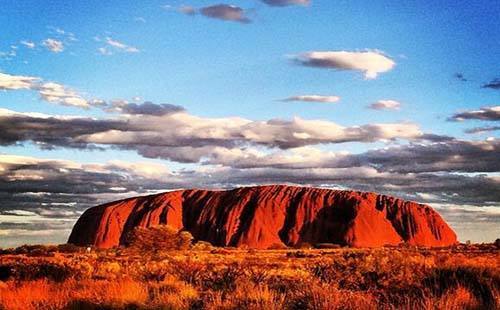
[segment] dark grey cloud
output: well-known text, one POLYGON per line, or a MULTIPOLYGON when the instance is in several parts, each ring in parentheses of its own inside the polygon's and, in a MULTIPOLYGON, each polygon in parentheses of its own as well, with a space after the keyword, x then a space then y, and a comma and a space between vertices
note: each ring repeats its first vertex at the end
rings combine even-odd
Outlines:
POLYGON ((499 90, 500 88, 500 78, 496 78, 491 81, 482 85, 482 88, 488 88, 496 90, 499 90))
POLYGON ((218 19, 226 21, 231 21, 238 22, 246 24, 252 21, 245 15, 245 11, 241 8, 233 5, 222 4, 212 5, 213 6, 204 7, 200 9, 200 13, 205 16, 211 18, 218 19))
MULTIPOLYGON (((260 167, 282 169, 346 168, 361 167, 370 167, 382 172, 405 174, 410 173, 491 173, 500 171, 500 140, 495 139, 483 141, 476 141, 454 140, 442 142, 424 143, 411 143, 407 145, 395 146, 372 150, 358 154, 325 152, 321 152, 311 147, 289 151, 272 153, 258 153, 247 150, 238 154, 234 152, 220 150, 212 150, 212 155, 204 160, 206 164, 219 165, 242 169, 250 169, 260 167)), ((191 154, 195 154, 195 150, 185 150, 191 154)))
POLYGON ((126 122, 117 120, 98 120, 91 118, 82 117, 78 118, 52 117, 30 114, 17 113, 5 110, 0 110, 0 145, 10 145, 30 141, 37 143, 41 148, 50 148, 56 146, 79 148, 85 148, 92 147, 91 143, 83 141, 78 141, 78 136, 111 130, 127 130, 126 122))
POLYGON ((141 104, 133 103, 128 103, 120 107, 122 113, 128 114, 141 115, 147 115, 162 116, 168 114, 182 112, 186 110, 182 107, 177 105, 167 104, 155 104, 151 102, 145 102, 141 104))
POLYGON ((311 2, 311 0, 260 0, 270 6, 272 6, 281 7, 293 5, 302 5, 306 6, 310 4, 311 2))
POLYGON ((488 141, 469 141, 457 140, 427 144, 411 144, 404 146, 373 150, 360 154, 347 157, 339 161, 338 166, 363 166, 365 165, 375 167, 380 171, 403 173, 438 172, 462 172, 466 173, 485 172, 496 172, 500 171, 500 141, 495 139, 488 141))
POLYGON ((113 161, 103 164, 82 164, 75 162, 63 160, 50 160, 19 156, 0 155, 0 214, 6 215, 13 210, 26 210, 47 217, 74 217, 75 213, 98 203, 109 197, 117 197, 122 193, 146 193, 147 191, 173 188, 179 183, 164 165, 149 163, 132 163, 117 161, 113 161))
POLYGON ((493 106, 489 107, 482 107, 481 109, 468 111, 457 113, 450 117, 449 120, 454 121, 473 120, 496 121, 500 121, 500 106, 493 106))
POLYGON ((465 130, 466 133, 473 134, 485 133, 487 132, 500 131, 500 126, 486 126, 484 127, 476 127, 465 130))
MULTIPOLYGON (((179 188, 188 188, 199 187, 204 188, 233 187, 237 184, 244 185, 275 183, 288 183, 319 186, 340 187, 391 194, 411 199, 431 202, 464 203, 476 205, 500 204, 499 180, 484 174, 443 173, 437 172, 412 173, 386 172, 376 167, 364 166, 354 166, 343 168, 306 168, 292 167, 282 168, 268 167, 246 168, 216 167, 196 168, 192 170, 181 170, 172 172, 162 165, 141 163, 111 162, 103 164, 79 164, 74 162, 17 157, 11 158, 0 155, 0 165, 2 169, 0 176, 0 213, 5 215, 14 210, 23 210, 47 217, 73 217, 89 206, 106 201, 136 194, 179 188)), ((18 212, 18 216, 27 216, 18 212)))
POLYGON ((455 140, 455 138, 450 136, 437 134, 427 133, 425 133, 420 137, 422 141, 423 140, 434 142, 440 142, 451 141, 455 140))
POLYGON ((278 170, 257 168, 249 170, 232 170, 225 177, 221 184, 229 187, 233 184, 244 184, 281 183, 287 183, 303 185, 321 186, 377 192, 392 195, 410 200, 431 203, 437 203, 468 204, 478 206, 488 205, 500 207, 500 193, 497 189, 499 185, 499 181, 486 176, 471 176, 448 174, 433 174, 427 173, 411 175, 397 174, 378 174, 367 168, 351 168, 342 170, 300 169, 289 170, 285 169, 278 170))

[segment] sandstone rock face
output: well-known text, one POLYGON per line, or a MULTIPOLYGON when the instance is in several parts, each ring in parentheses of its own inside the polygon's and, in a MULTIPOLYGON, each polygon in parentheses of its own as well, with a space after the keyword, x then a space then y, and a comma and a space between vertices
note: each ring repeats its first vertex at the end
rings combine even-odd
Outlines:
POLYGON ((75 225, 68 242, 81 246, 93 245, 100 248, 109 248, 123 244, 128 233, 137 226, 146 227, 165 224, 191 232, 195 239, 209 242, 217 246, 244 246, 263 249, 276 245, 294 246, 303 243, 315 244, 320 243, 332 243, 357 247, 376 247, 386 245, 395 245, 405 242, 412 245, 425 246, 447 246, 457 243, 456 235, 436 211, 425 205, 373 193, 324 189, 278 185, 239 188, 225 191, 182 190, 112 202, 88 209, 80 218, 75 225))

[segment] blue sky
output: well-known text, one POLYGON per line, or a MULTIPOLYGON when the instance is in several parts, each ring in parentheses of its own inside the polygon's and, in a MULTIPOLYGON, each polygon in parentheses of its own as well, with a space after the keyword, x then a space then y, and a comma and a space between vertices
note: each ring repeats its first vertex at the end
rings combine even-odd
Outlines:
MULTIPOLYGON (((427 1, 341 1, 311 0, 309 4, 274 7, 257 0, 232 1, 225 3, 241 8, 250 23, 205 17, 202 8, 220 4, 215 1, 43 1, 25 1, 5 0, 0 3, 0 72, 11 76, 29 76, 63 85, 88 100, 164 103, 181 106, 191 115, 208 119, 236 117, 254 121, 290 120, 296 117, 306 120, 323 120, 346 127, 388 123, 415 124, 423 133, 451 137, 469 144, 498 141, 498 129, 469 135, 465 130, 475 127, 495 127, 499 118, 468 118, 464 121, 449 121, 455 114, 499 105, 499 89, 481 87, 499 77, 500 25, 500 3, 493 1, 476 1, 472 2, 440 1, 434 4, 427 1), (340 70, 302 66, 293 61, 294 57, 310 51, 346 51, 352 53, 372 52, 382 55, 396 63, 393 68, 368 80, 360 70, 340 70), (292 96, 312 95, 339 96, 337 103, 281 101, 292 96), (367 107, 380 100, 393 100, 401 104, 399 109, 378 110, 367 107), (62 51, 53 51, 46 46, 49 39, 62 43, 62 51), (190 7, 197 14, 191 15, 180 12, 183 7, 190 7)), ((115 159, 131 162, 144 161, 168 166, 172 170, 211 167, 205 163, 141 154, 134 148, 122 149, 114 142, 105 145, 105 151, 93 151, 58 145, 52 149, 41 148, 34 139, 27 137, 13 143, 2 143, 0 154, 104 164, 115 159)), ((48 102, 35 89, 4 89, 0 94, 0 108, 22 113, 35 112, 51 115, 70 115, 106 119, 123 117, 94 106, 87 109, 48 102)), ((348 152, 358 154, 391 146, 421 143, 431 146, 435 141, 415 141, 406 137, 384 137, 368 141, 326 142, 306 144, 324 152, 348 152)), ((457 168, 427 172, 450 174, 483 174, 495 184, 498 171, 494 162, 492 167, 479 169, 457 168)), ((497 227, 499 202, 497 193, 491 202, 478 197, 474 205, 490 207, 485 212, 489 227, 497 227)), ((461 233, 462 239, 489 240, 499 233, 498 228, 481 234, 478 223, 474 234, 461 233)), ((283 151, 258 141, 229 149, 246 151, 250 146, 269 153, 283 151)), ((416 197, 413 190, 402 190, 395 193, 430 203, 449 205, 455 202, 442 198, 434 200, 416 197)), ((317 182, 296 182, 316 185, 357 186, 355 181, 322 180, 317 182)), ((358 188, 381 190, 362 181, 358 188)), ((274 182, 289 182, 289 179, 269 178, 274 182)), ((22 239, 12 233, 12 245, 22 239)))

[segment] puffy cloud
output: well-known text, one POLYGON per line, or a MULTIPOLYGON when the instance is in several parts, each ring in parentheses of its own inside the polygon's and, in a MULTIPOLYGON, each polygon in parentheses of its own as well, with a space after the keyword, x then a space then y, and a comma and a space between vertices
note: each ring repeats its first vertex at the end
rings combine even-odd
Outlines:
POLYGON ((39 93, 41 99, 51 103, 55 103, 63 105, 84 108, 88 108, 94 101, 88 101, 75 91, 61 84, 50 82, 44 82, 41 78, 28 76, 19 76, 0 73, 0 89, 9 90, 17 90, 24 89, 36 91, 39 93))
POLYGON ((314 51, 301 54, 294 58, 295 62, 301 65, 320 68, 342 70, 354 70, 363 72, 366 79, 374 79, 381 73, 389 71, 397 64, 394 61, 379 51, 375 50, 368 50, 366 51, 357 52, 341 51, 314 51))
POLYGON ((212 6, 204 7, 200 9, 201 14, 207 17, 212 18, 228 21, 233 21, 243 23, 250 23, 251 21, 246 15, 245 17, 245 12, 242 8, 232 5, 221 4, 217 4, 212 6))
POLYGON ((482 88, 488 88, 496 90, 499 90, 500 88, 500 78, 496 78, 491 81, 482 85, 482 88))
POLYGON ((306 6, 310 4, 311 2, 311 0, 260 0, 263 2, 271 6, 281 7, 285 6, 296 5, 301 5, 306 6))
POLYGON ((496 121, 500 121, 500 106, 493 106, 491 107, 484 107, 478 110, 467 111, 455 114, 449 119, 453 121, 473 120, 496 121))
POLYGON ((38 91, 42 99, 48 102, 61 104, 61 105, 78 107, 83 108, 89 108, 90 106, 89 102, 78 94, 73 90, 69 89, 63 85, 56 83, 52 82, 48 82, 37 86, 36 88, 38 91))
POLYGON ((58 53, 63 51, 64 50, 64 46, 63 42, 55 39, 49 38, 45 40, 42 43, 47 49, 55 53, 58 53))
POLYGON ((375 102, 370 105, 369 104, 369 108, 377 110, 399 110, 401 106, 401 103, 397 101, 393 100, 380 100, 376 102, 375 102))
POLYGON ((0 90, 12 90, 27 89, 31 89, 40 79, 36 77, 25 76, 11 75, 0 72, 0 90))
POLYGON ((292 96, 282 100, 285 101, 297 101, 310 102, 331 103, 335 103, 339 101, 340 101, 340 97, 336 96, 313 95, 312 95, 300 95, 296 96, 292 96))
MULTIPOLYGON (((252 144, 269 147, 290 148, 308 145, 351 142, 371 142, 398 139, 420 139, 424 136, 417 125, 409 123, 379 124, 370 124, 359 126, 345 127, 329 121, 321 120, 305 120, 297 117, 290 120, 273 119, 266 121, 256 121, 240 118, 203 118, 179 111, 175 112, 176 107, 164 106, 170 113, 161 116, 151 115, 124 115, 119 118, 101 120, 82 117, 68 117, 14 112, 4 109, 0 110, 0 143, 11 144, 26 141, 38 143, 45 147, 55 146, 84 147, 99 145, 115 146, 128 149, 138 149, 145 146, 158 147, 186 147, 220 146, 231 148, 252 144)), ((136 108, 140 110, 140 104, 136 108)))
POLYGON ((315 120, 305 120, 298 118, 291 120, 284 120, 254 121, 238 118, 229 118, 215 119, 203 118, 184 113, 176 113, 158 117, 136 117, 132 116, 127 119, 128 130, 112 130, 81 136, 78 141, 96 144, 116 145, 128 148, 140 145, 174 147, 189 146, 193 147, 214 146, 235 147, 247 144, 261 145, 271 147, 287 148, 324 143, 363 142, 370 142, 400 138, 413 139, 418 139, 422 134, 415 124, 371 124, 360 126, 344 127, 329 121, 315 120))

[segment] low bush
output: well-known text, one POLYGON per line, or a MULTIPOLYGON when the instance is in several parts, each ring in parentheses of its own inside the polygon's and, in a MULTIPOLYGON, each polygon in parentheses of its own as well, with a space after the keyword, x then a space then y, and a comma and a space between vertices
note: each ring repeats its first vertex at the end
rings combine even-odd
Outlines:
POLYGON ((160 225, 146 228, 144 227, 137 227, 127 236, 125 244, 130 248, 137 250, 142 253, 151 253, 153 254, 163 250, 186 250, 192 247, 193 236, 188 232, 179 230, 167 225, 160 225))

